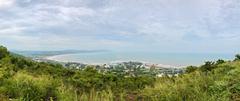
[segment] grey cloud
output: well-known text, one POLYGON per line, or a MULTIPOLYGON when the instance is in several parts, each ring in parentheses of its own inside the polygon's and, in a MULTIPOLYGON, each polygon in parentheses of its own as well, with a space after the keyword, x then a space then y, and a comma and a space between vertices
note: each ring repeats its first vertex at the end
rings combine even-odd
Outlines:
MULTIPOLYGON (((16 36, 13 38, 9 37, 8 42, 14 40, 18 37, 26 41, 22 42, 31 41, 26 38, 35 38, 41 42, 35 43, 29 43, 26 47, 32 47, 37 43, 39 47, 45 45, 49 48, 52 44, 46 43, 49 42, 62 44, 56 47, 72 46, 71 47, 87 46, 91 45, 91 48, 96 48, 100 43, 108 46, 108 48, 119 48, 115 45, 121 45, 125 48, 137 46, 142 47, 149 48, 148 44, 152 44, 157 47, 164 46, 163 48, 173 47, 177 47, 181 44, 185 44, 186 40, 196 40, 194 43, 201 46, 204 42, 209 43, 213 46, 218 43, 223 43, 224 40, 231 39, 235 41, 226 42, 228 45, 235 46, 232 42, 237 42, 240 30, 240 4, 238 0, 99 0, 22 0, 16 0, 15 4, 11 4, 12 7, 10 7, 0 9, 0 38, 7 38, 6 34, 16 36), (40 40, 49 37, 60 41, 49 40, 47 41, 40 40), (62 40, 62 37, 69 40, 62 40), (67 43, 61 43, 61 41, 65 41, 67 43), (80 40, 86 40, 84 41, 78 41, 80 40), (168 41, 172 41, 169 44, 168 41)), ((189 46, 195 47, 191 43, 189 46)))

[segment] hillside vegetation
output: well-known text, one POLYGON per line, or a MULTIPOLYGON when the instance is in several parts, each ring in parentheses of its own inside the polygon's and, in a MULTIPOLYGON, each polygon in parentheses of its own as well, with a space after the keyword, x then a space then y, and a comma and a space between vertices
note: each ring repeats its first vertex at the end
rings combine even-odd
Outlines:
POLYGON ((88 66, 86 69, 82 70, 67 68, 59 64, 36 62, 26 58, 12 54, 4 47, 0 46, 0 101, 6 101, 10 100, 15 101, 236 101, 240 100, 240 56, 236 54, 236 59, 229 61, 219 60, 215 62, 207 62, 200 67, 190 66, 186 68, 186 73, 175 77, 163 76, 165 77, 156 77, 149 75, 128 76, 109 72, 105 73, 100 73, 94 69, 94 66, 88 66))

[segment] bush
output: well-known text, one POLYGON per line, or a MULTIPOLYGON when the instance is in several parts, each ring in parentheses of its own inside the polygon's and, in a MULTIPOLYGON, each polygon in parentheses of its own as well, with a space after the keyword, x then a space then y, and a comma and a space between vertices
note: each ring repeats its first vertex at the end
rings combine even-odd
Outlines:
POLYGON ((42 76, 40 77, 34 77, 28 74, 23 72, 19 72, 11 79, 6 79, 3 84, 2 87, 3 90, 1 91, 9 97, 9 98, 16 99, 20 99, 26 101, 31 101, 29 100, 37 101, 53 99, 56 99, 56 95, 55 93, 56 87, 53 80, 51 78, 42 76))
POLYGON ((216 65, 222 64, 226 62, 225 61, 221 59, 220 59, 216 61, 216 65))
POLYGON ((194 66, 188 66, 185 71, 186 73, 190 73, 195 71, 199 68, 198 67, 194 66))
POLYGON ((2 46, 0 46, 0 59, 1 59, 9 55, 9 53, 7 49, 8 48, 6 48, 2 46))
POLYGON ((235 55, 235 61, 236 61, 240 60, 240 54, 236 54, 238 55, 235 55))
POLYGON ((200 67, 200 70, 204 72, 208 72, 214 69, 215 68, 216 68, 215 62, 207 61, 208 62, 204 62, 206 63, 200 67))

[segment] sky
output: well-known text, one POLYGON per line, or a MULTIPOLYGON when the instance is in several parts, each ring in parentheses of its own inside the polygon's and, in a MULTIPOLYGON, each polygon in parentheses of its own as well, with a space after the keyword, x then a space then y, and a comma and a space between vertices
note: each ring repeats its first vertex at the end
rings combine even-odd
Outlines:
POLYGON ((148 51, 171 52, 188 52, 211 53, 236 53, 240 52, 240 0, 0 0, 0 44, 5 46, 13 50, 57 50, 70 49, 93 50, 98 49, 121 51, 148 51))

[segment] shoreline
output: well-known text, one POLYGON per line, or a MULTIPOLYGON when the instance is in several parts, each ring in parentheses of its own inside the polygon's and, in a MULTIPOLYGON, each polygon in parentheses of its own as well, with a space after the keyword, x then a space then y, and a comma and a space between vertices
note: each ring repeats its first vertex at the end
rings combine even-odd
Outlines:
POLYGON ((128 62, 139 62, 144 64, 145 65, 151 67, 149 66, 154 66, 166 68, 183 68, 187 66, 188 65, 180 65, 176 66, 174 65, 170 65, 158 63, 144 61, 130 60, 131 61, 124 60, 126 61, 122 60, 116 60, 108 62, 101 63, 93 62, 89 63, 91 62, 85 62, 77 60, 74 60, 70 61, 66 59, 58 59, 61 58, 63 56, 72 55, 77 54, 76 53, 72 54, 63 54, 59 55, 47 56, 41 58, 44 59, 58 62, 62 62, 67 63, 72 62, 84 64, 89 65, 109 65, 121 63, 128 62))

